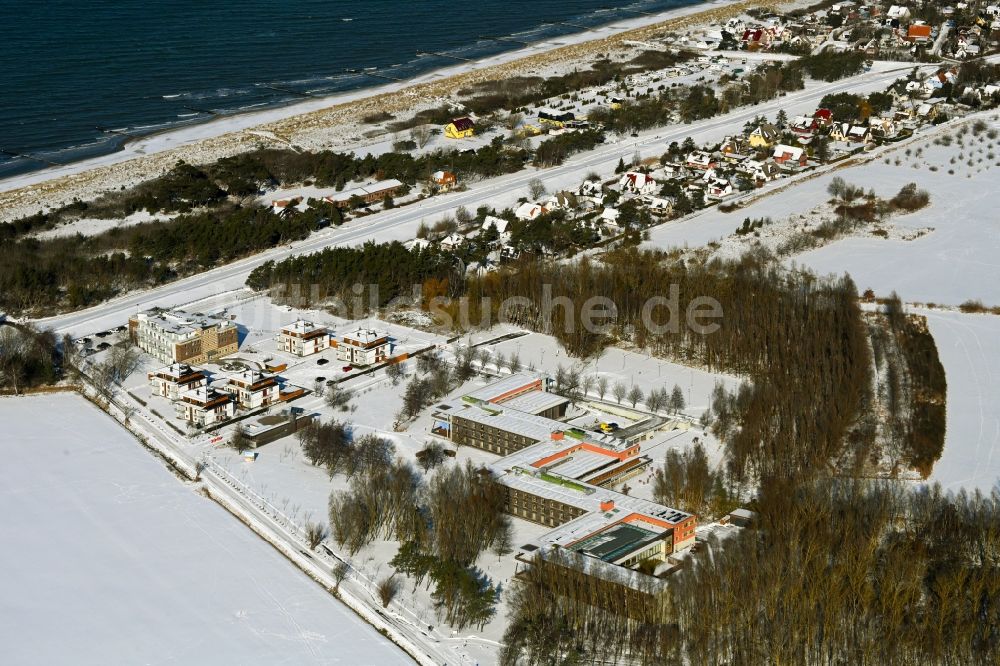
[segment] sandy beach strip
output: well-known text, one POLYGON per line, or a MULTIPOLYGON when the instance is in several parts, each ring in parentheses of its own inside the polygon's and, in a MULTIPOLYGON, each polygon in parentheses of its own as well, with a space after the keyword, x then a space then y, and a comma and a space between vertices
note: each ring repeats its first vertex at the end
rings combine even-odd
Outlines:
POLYGON ((259 148, 297 146, 348 150, 359 142, 362 117, 377 113, 389 113, 397 117, 458 98, 457 91, 482 82, 574 67, 600 54, 613 54, 627 48, 627 42, 640 41, 726 19, 754 7, 782 5, 781 0, 745 0, 738 2, 717 1, 685 6, 650 16, 616 21, 610 25, 546 41, 470 63, 462 63, 402 81, 270 109, 226 116, 203 123, 135 139, 116 152, 63 166, 47 168, 0 181, 0 221, 6 221, 71 202, 75 198, 90 200, 101 194, 134 185, 166 173, 180 160, 199 165, 259 148))

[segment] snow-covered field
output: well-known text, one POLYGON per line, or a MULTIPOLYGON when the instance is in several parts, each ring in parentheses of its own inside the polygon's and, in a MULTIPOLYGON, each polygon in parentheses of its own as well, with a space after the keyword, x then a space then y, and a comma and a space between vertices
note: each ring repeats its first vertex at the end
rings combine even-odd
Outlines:
POLYGON ((0 557, 5 582, 0 600, 2 662, 12 664, 307 664, 411 664, 408 657, 221 508, 184 485, 109 418, 78 396, 64 394, 42 397, 0 399, 0 419, 6 435, 0 439, 0 538, 4 545, 0 557))
POLYGON ((998 398, 1000 394, 1000 316, 926 310, 916 310, 920 314, 926 314, 930 330, 936 342, 940 359, 945 369, 948 385, 946 442, 943 454, 932 472, 931 480, 940 482, 946 490, 979 489, 987 493, 994 488, 1000 489, 1000 412, 998 398))

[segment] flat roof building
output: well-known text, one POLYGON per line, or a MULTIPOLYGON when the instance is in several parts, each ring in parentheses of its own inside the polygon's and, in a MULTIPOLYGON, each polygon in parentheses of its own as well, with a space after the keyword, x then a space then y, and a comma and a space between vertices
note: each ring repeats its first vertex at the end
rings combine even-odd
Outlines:
POLYGON ((695 543, 696 515, 606 488, 638 473, 650 463, 649 458, 641 455, 641 445, 610 434, 589 433, 556 420, 518 409, 547 407, 547 379, 536 373, 517 373, 451 401, 440 403, 433 413, 432 432, 462 445, 472 446, 504 456, 487 466, 498 482, 507 488, 506 510, 513 515, 554 529, 521 548, 517 558, 524 562, 558 552, 599 575, 614 580, 614 570, 643 568, 650 571, 672 554, 695 543))
POLYGON ((129 318, 129 336, 140 348, 164 363, 178 363, 199 364, 214 360, 237 352, 239 342, 237 326, 230 320, 198 314, 191 314, 181 310, 167 311, 152 309, 137 314, 129 318))
POLYGON ((374 330, 359 327, 359 328, 343 336, 337 346, 337 358, 342 361, 346 361, 354 365, 363 366, 375 364, 387 360, 390 344, 387 335, 374 330))
POLYGON ((280 350, 299 356, 306 356, 318 353, 330 347, 330 335, 326 327, 303 319, 299 319, 292 323, 282 327, 276 339, 280 350))
POLYGON ((154 394, 176 401, 181 393, 207 385, 208 378, 205 373, 184 363, 173 363, 165 367, 146 373, 154 394))

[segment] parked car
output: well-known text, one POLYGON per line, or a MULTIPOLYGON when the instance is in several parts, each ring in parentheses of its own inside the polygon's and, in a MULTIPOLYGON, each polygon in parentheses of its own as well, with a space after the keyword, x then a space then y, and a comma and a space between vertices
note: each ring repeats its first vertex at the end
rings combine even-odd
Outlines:
POLYGON ((351 365, 345 365, 347 366, 343 366, 342 371, 345 372, 349 372, 354 369, 353 368, 351 365))
POLYGON ((321 365, 321 366, 326 364, 329 363, 329 359, 323 358, 317 360, 317 365, 321 365))

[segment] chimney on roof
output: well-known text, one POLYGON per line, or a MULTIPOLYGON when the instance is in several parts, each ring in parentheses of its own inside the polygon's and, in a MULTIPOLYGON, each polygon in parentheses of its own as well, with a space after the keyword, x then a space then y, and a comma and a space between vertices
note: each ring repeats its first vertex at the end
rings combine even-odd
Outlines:
POLYGON ((551 439, 554 441, 562 441, 565 435, 563 431, 560 430, 551 432, 551 439))
POLYGON ((600 504, 600 509, 602 512, 611 511, 615 506, 615 502, 611 498, 606 500, 602 500, 600 504))

